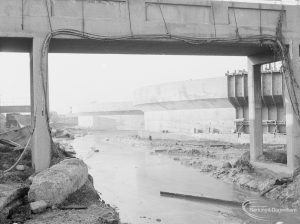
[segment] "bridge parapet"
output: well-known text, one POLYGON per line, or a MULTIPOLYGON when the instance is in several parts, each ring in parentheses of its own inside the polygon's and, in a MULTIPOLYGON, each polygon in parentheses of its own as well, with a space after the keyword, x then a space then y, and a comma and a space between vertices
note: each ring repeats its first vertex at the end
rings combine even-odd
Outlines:
MULTIPOLYGON (((300 14, 300 6, 293 5, 285 5, 220 1, 172 0, 156 1, 158 0, 115 0, 95 1, 79 0, 74 1, 68 0, 29 0, 25 1, 15 0, 0 0, 0 36, 5 37, 18 37, 31 38, 37 36, 42 36, 54 30, 63 29, 72 29, 80 31, 83 33, 92 33, 108 37, 149 35, 153 37, 164 37, 171 36, 175 39, 180 37, 197 38, 224 38, 228 40, 260 35, 268 35, 275 36, 280 15, 283 14, 282 25, 283 34, 287 41, 300 37, 300 28, 298 28, 297 19, 300 14)), ((50 48, 54 51, 61 51, 72 50, 70 44, 66 46, 62 44, 56 47, 55 45, 50 48)), ((65 35, 54 38, 79 39, 76 37, 65 35)), ((22 44, 15 47, 22 51, 22 44)))

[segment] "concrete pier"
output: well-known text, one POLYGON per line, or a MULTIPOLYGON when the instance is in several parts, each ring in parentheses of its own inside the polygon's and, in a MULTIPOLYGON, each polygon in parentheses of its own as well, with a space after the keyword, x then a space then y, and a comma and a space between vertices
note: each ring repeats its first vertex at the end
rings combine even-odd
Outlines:
MULTIPOLYGON (((300 143, 300 121, 296 114, 294 112, 291 100, 289 95, 287 89, 285 91, 286 119, 287 141, 287 162, 288 168, 293 169, 294 169, 300 166, 300 147, 299 149, 300 143)), ((299 83, 300 79, 300 74, 299 51, 299 42, 291 42, 289 51, 292 64, 293 71, 295 75, 295 77, 298 83, 299 83)), ((299 94, 299 89, 296 89, 297 93, 299 94)))
POLYGON ((31 73, 30 71, 31 79, 31 100, 32 112, 31 110, 33 132, 32 145, 32 158, 33 166, 36 172, 42 171, 50 166, 51 152, 50 132, 49 127, 47 116, 49 106, 49 102, 48 97, 49 97, 48 88, 48 78, 47 74, 48 70, 46 66, 42 62, 42 45, 44 38, 42 37, 35 37, 33 40, 32 49, 30 57, 31 61, 31 73))
POLYGON ((249 107, 249 114, 250 136, 250 157, 251 161, 255 161, 263 153, 263 142, 262 119, 262 111, 261 88, 261 64, 256 64, 248 57, 248 87, 249 107))

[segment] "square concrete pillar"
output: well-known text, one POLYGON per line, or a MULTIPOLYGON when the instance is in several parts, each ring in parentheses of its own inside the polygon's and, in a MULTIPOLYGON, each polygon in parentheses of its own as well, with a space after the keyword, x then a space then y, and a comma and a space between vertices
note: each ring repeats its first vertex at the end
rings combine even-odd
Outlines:
POLYGON ((44 38, 40 37, 33 38, 32 49, 30 56, 30 62, 31 98, 31 109, 32 127, 36 127, 33 133, 32 144, 32 164, 36 172, 39 172, 49 167, 50 166, 51 152, 51 147, 50 134, 48 128, 46 112, 46 104, 48 108, 48 70, 47 65, 48 61, 47 57, 42 60, 42 46, 44 38))
POLYGON ((248 90, 249 112, 250 137, 250 160, 255 161, 263 152, 263 139, 262 118, 262 111, 261 88, 261 64, 257 64, 250 58, 248 58, 248 90))
MULTIPOLYGON (((290 170, 294 170, 300 166, 300 126, 296 115, 293 110, 292 103, 287 90, 285 87, 285 96, 286 118, 286 123, 287 145, 287 165, 290 170)), ((291 65, 295 79, 300 85, 300 73, 299 50, 299 42, 290 42, 289 47, 289 52, 291 61, 291 65)), ((300 98, 300 93, 296 86, 295 88, 298 102, 299 103, 300 98)))

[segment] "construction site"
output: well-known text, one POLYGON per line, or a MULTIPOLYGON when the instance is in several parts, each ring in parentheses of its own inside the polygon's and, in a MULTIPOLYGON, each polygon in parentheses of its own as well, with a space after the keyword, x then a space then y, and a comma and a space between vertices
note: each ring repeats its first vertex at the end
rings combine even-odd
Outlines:
POLYGON ((300 25, 300 3, 296 0, 226 1, 178 0, 0 0, 0 58, 3 62, 0 81, 4 85, 0 89, 0 224, 88 223, 133 224, 162 223, 166 224, 229 223, 300 223, 300 25))

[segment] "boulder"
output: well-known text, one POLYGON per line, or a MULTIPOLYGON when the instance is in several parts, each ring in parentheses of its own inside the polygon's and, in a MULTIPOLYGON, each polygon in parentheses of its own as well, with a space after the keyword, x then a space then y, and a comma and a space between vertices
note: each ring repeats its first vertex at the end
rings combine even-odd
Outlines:
POLYGON ((86 164, 82 160, 74 158, 64 160, 57 164, 41 172, 34 176, 28 194, 28 198, 30 202, 44 200, 49 207, 62 203, 68 196, 76 191, 82 187, 86 181, 88 177, 88 168, 86 164))
POLYGON ((18 184, 0 184, 0 223, 11 223, 7 219, 7 218, 11 212, 22 204, 24 200, 24 197, 27 193, 29 189, 28 187, 18 184))
POLYGON ((22 198, 26 195, 28 191, 28 188, 29 187, 18 184, 0 184, 0 211, 3 210, 3 209, 14 201, 18 199, 22 198))

